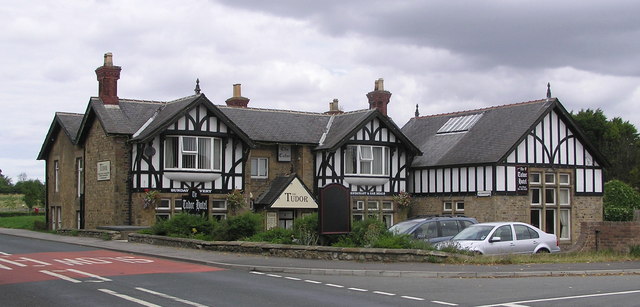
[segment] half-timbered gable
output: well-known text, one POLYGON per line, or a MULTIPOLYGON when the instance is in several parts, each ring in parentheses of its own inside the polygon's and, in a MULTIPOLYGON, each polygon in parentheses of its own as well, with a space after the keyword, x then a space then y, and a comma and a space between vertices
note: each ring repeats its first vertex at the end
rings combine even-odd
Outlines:
POLYGON ((340 183, 351 189, 352 195, 393 195, 406 190, 407 163, 419 150, 404 136, 393 122, 374 109, 334 115, 327 124, 326 131, 321 140, 320 144, 316 149, 316 189, 331 183, 340 183))
POLYGON ((190 188, 196 188, 205 193, 227 193, 235 189, 244 189, 243 162, 246 158, 250 142, 240 130, 202 94, 199 94, 158 105, 156 112, 132 137, 132 156, 133 160, 132 171, 132 186, 135 191, 153 189, 165 192, 184 193, 190 188))
POLYGON ((401 129, 425 154, 412 160, 409 189, 415 196, 422 197, 423 205, 419 211, 423 214, 463 214, 476 217, 479 221, 517 220, 530 223, 558 236, 565 242, 569 242, 577 236, 580 221, 602 219, 603 167, 606 162, 584 137, 567 112, 556 98, 454 113, 413 118, 401 129))

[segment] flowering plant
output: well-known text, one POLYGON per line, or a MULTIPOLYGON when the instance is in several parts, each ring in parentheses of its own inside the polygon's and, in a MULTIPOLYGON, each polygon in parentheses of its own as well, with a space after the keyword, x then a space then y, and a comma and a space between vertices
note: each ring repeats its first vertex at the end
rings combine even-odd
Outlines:
POLYGON ((144 208, 148 208, 150 205, 154 205, 159 193, 159 191, 158 190, 144 189, 144 193, 143 197, 144 203, 144 208))
POLYGON ((408 193, 405 191, 401 191, 399 194, 394 196, 393 199, 396 204, 401 208, 407 208, 411 206, 413 202, 412 196, 408 193))

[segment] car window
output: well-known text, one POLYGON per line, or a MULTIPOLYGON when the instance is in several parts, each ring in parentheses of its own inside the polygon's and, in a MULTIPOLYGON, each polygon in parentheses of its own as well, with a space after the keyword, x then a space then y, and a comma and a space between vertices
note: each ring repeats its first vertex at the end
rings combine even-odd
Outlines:
POLYGON ((528 230, 531 238, 534 239, 540 238, 539 237, 539 233, 535 230, 532 228, 528 226, 525 226, 528 230))
POLYGON ((484 225, 482 226, 473 226, 466 228, 456 235, 452 240, 456 241, 459 240, 464 240, 481 241, 485 239, 494 227, 495 226, 491 226, 484 225))
POLYGON ((503 241, 512 241, 513 237, 511 227, 510 225, 503 225, 498 228, 494 233, 492 237, 500 237, 502 242, 503 241))
POLYGON ((399 234, 406 233, 420 221, 416 220, 411 220, 413 221, 407 221, 399 223, 391 227, 389 230, 394 233, 399 234))
POLYGON ((469 226, 474 224, 470 221, 466 220, 461 220, 457 221, 459 222, 460 229, 464 229, 469 226))
POLYGON ((424 223, 417 228, 414 232, 414 237, 417 238, 425 238, 429 239, 434 238, 438 236, 437 231, 437 226, 435 222, 431 221, 432 222, 428 222, 424 223))
POLYGON ((531 239, 531 235, 527 226, 521 225, 514 225, 515 230, 516 234, 516 240, 524 240, 531 239))
POLYGON ((441 221, 443 220, 439 221, 442 235, 443 237, 456 235, 459 231, 457 221, 453 220, 451 220, 441 221))

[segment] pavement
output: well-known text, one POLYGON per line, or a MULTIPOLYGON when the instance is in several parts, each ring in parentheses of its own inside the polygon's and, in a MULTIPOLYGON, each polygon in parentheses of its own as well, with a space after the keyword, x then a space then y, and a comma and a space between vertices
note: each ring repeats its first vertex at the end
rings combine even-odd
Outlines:
POLYGON ((90 237, 68 236, 18 229, 0 228, 0 234, 44 240, 84 246, 180 261, 184 261, 224 268, 276 273, 327 275, 407 277, 446 278, 487 278, 573 276, 618 275, 640 274, 640 261, 581 263, 524 264, 510 265, 476 265, 405 262, 370 262, 302 259, 265 256, 261 255, 208 251, 128 242, 124 240, 106 240, 90 237))

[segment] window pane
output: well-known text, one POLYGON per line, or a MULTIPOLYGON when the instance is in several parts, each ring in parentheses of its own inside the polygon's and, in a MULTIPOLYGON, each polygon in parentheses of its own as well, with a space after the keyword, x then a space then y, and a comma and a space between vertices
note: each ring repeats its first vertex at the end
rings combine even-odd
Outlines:
POLYGON ((570 178, 569 174, 559 174, 559 183, 565 185, 569 184, 570 182, 569 183, 570 178))
POLYGON ((456 235, 459 231, 458 229, 458 225, 457 221, 453 220, 449 220, 451 221, 439 221, 441 229, 442 235, 443 236, 452 236, 456 235))
POLYGON ((178 166, 178 138, 176 137, 167 137, 165 141, 165 168, 177 168, 178 166))
POLYGON ((254 158, 252 158, 251 161, 251 176, 257 176, 258 174, 258 159, 254 158))
POLYGON ((194 154, 183 154, 182 159, 182 168, 195 168, 196 166, 196 155, 194 154))
POLYGON ((515 230, 516 234, 516 240, 522 240, 531 239, 531 238, 528 227, 523 225, 514 225, 515 230))
POLYGON ((540 183, 540 173, 531 173, 530 175, 530 179, 531 183, 540 183))
POLYGON ((530 211, 531 216, 530 220, 530 224, 538 228, 540 228, 541 224, 541 210, 538 209, 534 209, 530 211))
POLYGON ((555 184, 555 174, 553 173, 546 173, 545 176, 545 184, 555 184))
POLYGON ((464 202, 456 202, 456 211, 460 211, 460 212, 464 211, 464 202))
POLYGON ((360 146, 360 151, 361 159, 364 160, 371 160, 373 159, 372 148, 371 146, 360 146))
POLYGON ((452 211, 452 202, 444 202, 444 206, 443 207, 444 211, 452 211))
POLYGON ((367 204, 367 209, 370 210, 378 210, 378 202, 376 201, 368 201, 367 204))
POLYGON ((211 149, 211 139, 207 138, 198 138, 198 169, 211 169, 212 150, 211 149))
POLYGON ((531 191, 531 203, 534 204, 540 204, 540 189, 536 188, 532 188, 531 191))
POLYGON ((384 160, 383 166, 384 164, 384 174, 387 175, 389 174, 390 163, 385 162, 388 161, 390 158, 391 157, 390 152, 390 148, 386 147, 384 147, 385 151, 384 160))
POLYGON ((555 204, 555 189, 551 188, 552 189, 545 189, 545 203, 548 204, 555 204))
POLYGON ((561 210, 560 213, 560 238, 563 239, 569 239, 570 237, 569 231, 570 219, 569 210, 561 210))
POLYGON ((267 167, 268 161, 266 158, 262 158, 260 159, 259 160, 259 176, 267 177, 267 167))
POLYGON ((393 203, 388 201, 384 201, 382 204, 382 209, 385 210, 393 210, 393 203))
POLYGON ((217 170, 221 170, 222 154, 222 150, 221 139, 217 138, 214 139, 213 158, 213 169, 217 170))
POLYGON ((499 227, 495 232, 492 237, 500 237, 502 242, 503 241, 512 241, 513 237, 512 230, 510 225, 506 225, 499 227))
POLYGON ((560 189, 559 191, 558 200, 560 205, 569 205, 569 189, 560 189))
POLYGON ((379 175, 383 174, 383 160, 382 147, 373 147, 373 174, 375 174, 379 175))
POLYGON ((182 150, 188 152, 195 152, 197 149, 196 138, 194 137, 183 137, 182 139, 183 143, 183 147, 182 150))
POLYGON ((371 174, 371 162, 373 161, 361 161, 360 164, 360 174, 371 174))
POLYGON ((345 172, 349 174, 355 174, 357 170, 357 146, 348 146, 346 150, 345 157, 345 172))
POLYGON ((545 232, 552 234, 555 234, 555 217, 556 211, 552 209, 548 209, 545 213, 545 232))

